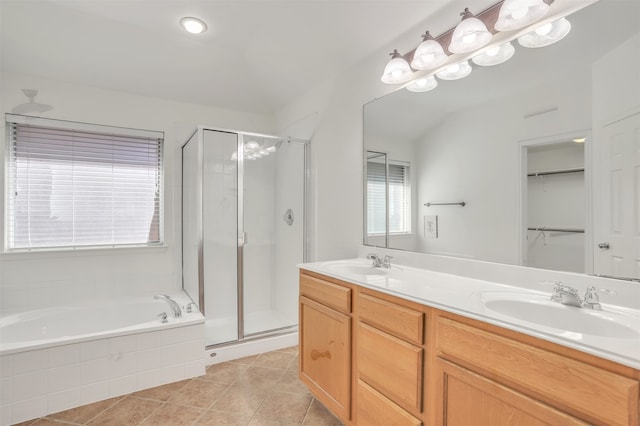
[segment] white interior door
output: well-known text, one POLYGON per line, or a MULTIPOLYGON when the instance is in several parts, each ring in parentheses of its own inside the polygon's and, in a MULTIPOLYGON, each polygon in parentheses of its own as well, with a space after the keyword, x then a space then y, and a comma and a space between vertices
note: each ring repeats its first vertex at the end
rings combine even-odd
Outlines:
POLYGON ((596 220, 594 259, 594 272, 598 274, 632 278, 640 278, 640 112, 602 127, 599 132, 598 142, 600 146, 600 175, 602 179, 601 196, 596 203, 596 210, 599 214, 596 220))

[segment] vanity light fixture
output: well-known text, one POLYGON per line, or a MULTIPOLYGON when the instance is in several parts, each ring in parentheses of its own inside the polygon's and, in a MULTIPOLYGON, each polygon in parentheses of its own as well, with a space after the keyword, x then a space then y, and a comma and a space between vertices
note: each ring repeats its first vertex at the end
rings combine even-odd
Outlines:
POLYGON ((411 84, 407 86, 407 90, 414 92, 424 92, 432 90, 436 88, 438 84, 437 80, 433 76, 429 76, 429 77, 417 79, 412 82, 411 84))
POLYGON ((492 47, 488 49, 484 52, 480 54, 473 57, 472 60, 476 65, 483 66, 492 66, 500 64, 505 62, 513 56, 515 52, 515 48, 509 41, 501 45, 492 47))
POLYGON ((571 31, 571 23, 565 18, 560 18, 560 19, 539 26, 532 31, 518 38, 518 42, 521 46, 529 48, 536 48, 548 46, 557 42, 564 38, 571 31))
POLYGON ((432 37, 427 30, 423 36, 422 34, 423 41, 415 50, 411 64, 411 68, 418 70, 424 70, 436 68, 441 65, 446 61, 447 57, 441 44, 432 37))
POLYGON ((443 80, 455 80, 463 78, 467 76, 471 73, 472 69, 468 61, 464 61, 449 66, 442 70, 436 73, 437 77, 443 80))
POLYGON ((248 141, 244 146, 244 151, 246 152, 255 150, 259 148, 259 146, 258 142, 254 141, 248 141))
POLYGON ((392 54, 391 52, 392 59, 387 63, 380 81, 389 84, 404 83, 412 79, 413 72, 409 64, 395 48, 392 54))
POLYGON ((531 24, 544 16, 549 11, 549 5, 543 0, 505 0, 500 9, 498 18, 494 26, 497 31, 509 31, 519 29, 531 24))
POLYGON ((452 53, 466 53, 481 48, 491 41, 492 35, 488 30, 485 24, 471 13, 467 7, 461 14, 462 20, 456 27, 452 35, 450 44, 448 50, 452 53))
MULTIPOLYGON (((527 33, 518 37, 518 43, 524 47, 533 48, 548 46, 564 38, 571 29, 571 24, 564 17, 551 22, 545 22, 544 17, 549 11, 555 0, 501 0, 476 16, 467 8, 460 14, 462 18, 456 27, 434 38, 427 30, 422 36, 423 41, 412 51, 404 55, 394 50, 381 78, 382 82, 388 84, 404 84, 407 89, 414 92, 432 91, 438 84, 431 73, 413 73, 419 71, 438 70, 434 75, 440 79, 451 80, 463 78, 473 72, 468 60, 458 61, 469 58, 478 66, 491 66, 503 63, 511 58, 515 52, 514 45, 508 41, 502 44, 492 43, 493 33, 501 31, 512 31, 524 29, 517 34, 527 33), (492 24, 489 30, 484 22, 492 24), (455 54, 461 54, 462 58, 457 58, 455 54), (446 47, 444 41, 450 43, 446 47), (411 60, 410 65, 406 57, 411 60)), ((516 34, 506 34, 502 41, 514 38, 516 34)))
POLYGON ((181 26, 188 32, 194 34, 199 34, 205 32, 208 28, 205 22, 197 18, 193 17, 184 17, 179 20, 181 26))

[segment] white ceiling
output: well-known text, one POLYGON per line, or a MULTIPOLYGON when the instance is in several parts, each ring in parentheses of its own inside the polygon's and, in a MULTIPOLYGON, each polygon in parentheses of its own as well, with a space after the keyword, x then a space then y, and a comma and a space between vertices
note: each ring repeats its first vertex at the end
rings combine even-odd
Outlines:
MULTIPOLYGON (((207 0, 0 0, 1 70, 39 75, 86 85, 187 102, 217 106, 248 112, 267 113, 277 110, 319 83, 368 56, 446 5, 450 0, 407 1, 403 0, 293 0, 287 1, 265 0, 207 0), (208 24, 210 30, 199 36, 189 35, 177 25, 182 16, 197 16, 208 24)), ((381 57, 381 68, 387 59, 381 57)))

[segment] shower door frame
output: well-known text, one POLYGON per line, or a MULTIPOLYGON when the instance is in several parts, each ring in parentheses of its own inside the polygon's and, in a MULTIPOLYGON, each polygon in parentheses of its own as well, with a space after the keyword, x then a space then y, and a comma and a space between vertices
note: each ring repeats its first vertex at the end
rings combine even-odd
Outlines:
MULTIPOLYGON (((198 126, 181 147, 181 154, 185 147, 196 135, 197 144, 197 166, 198 186, 196 190, 198 197, 196 208, 197 212, 197 231, 199 236, 197 257, 198 267, 198 306, 206 318, 204 270, 204 238, 203 234, 204 226, 204 186, 203 182, 204 174, 204 131, 231 133, 237 136, 236 182, 237 186, 237 258, 237 276, 236 280, 237 290, 237 339, 230 341, 205 346, 207 349, 249 341, 261 338, 286 334, 296 330, 299 324, 248 334, 244 330, 244 249, 246 237, 244 223, 244 141, 246 136, 270 139, 278 139, 284 142, 291 142, 303 145, 303 219, 302 234, 303 242, 303 262, 307 262, 309 250, 308 209, 310 150, 310 140, 234 130, 202 126, 198 126)), ((182 214, 182 244, 182 264, 184 268, 184 214, 182 214)), ((181 176, 184 183, 184 154, 181 155, 182 167, 181 176)), ((182 202, 182 213, 184 209, 184 188, 181 186, 182 202)), ((184 290, 184 271, 182 271, 182 287, 184 290)))

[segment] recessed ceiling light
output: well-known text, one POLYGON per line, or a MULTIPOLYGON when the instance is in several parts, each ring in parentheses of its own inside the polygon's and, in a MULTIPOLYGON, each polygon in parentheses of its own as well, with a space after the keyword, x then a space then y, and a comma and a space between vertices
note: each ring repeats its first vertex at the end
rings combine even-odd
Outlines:
POLYGON ((207 25, 201 20, 197 18, 191 17, 185 17, 179 20, 181 26, 187 31, 194 34, 204 33, 207 29, 207 25))
POLYGON ((574 141, 572 142, 579 143, 585 143, 586 139, 587 138, 577 138, 572 140, 574 141))

